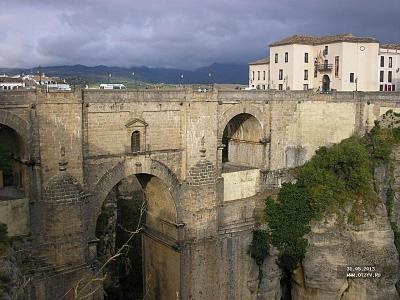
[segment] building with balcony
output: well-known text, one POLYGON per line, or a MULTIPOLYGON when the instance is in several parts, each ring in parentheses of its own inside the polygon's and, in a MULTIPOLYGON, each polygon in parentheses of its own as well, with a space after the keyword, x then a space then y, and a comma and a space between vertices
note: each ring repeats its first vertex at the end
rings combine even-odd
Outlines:
POLYGON ((259 89, 294 90, 305 90, 312 89, 326 92, 334 90, 341 91, 400 91, 400 44, 380 44, 375 38, 365 37, 357 37, 351 34, 340 34, 342 35, 320 36, 294 35, 270 44, 269 58, 262 59, 249 63, 249 87, 259 89))
POLYGON ((322 91, 329 91, 333 89, 340 91, 353 91, 357 90, 370 91, 376 91, 377 74, 378 66, 375 62, 379 51, 379 44, 377 40, 373 38, 356 37, 351 34, 342 34, 344 35, 324 36, 313 36, 295 35, 270 44, 270 72, 271 88, 281 90, 299 90, 318 89, 322 91))

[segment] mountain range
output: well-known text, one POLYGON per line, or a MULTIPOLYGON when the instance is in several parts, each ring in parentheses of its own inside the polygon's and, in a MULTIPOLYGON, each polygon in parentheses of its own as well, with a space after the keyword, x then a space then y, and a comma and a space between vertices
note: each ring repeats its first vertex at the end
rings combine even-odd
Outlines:
POLYGON ((130 85, 139 82, 151 83, 178 84, 194 84, 199 83, 203 84, 212 83, 220 83, 247 84, 248 80, 248 66, 245 64, 225 64, 215 63, 209 66, 198 68, 194 70, 188 70, 168 68, 153 68, 144 66, 127 68, 119 67, 112 67, 101 65, 92 67, 83 65, 38 67, 29 69, 15 68, 0 68, 0 72, 8 75, 23 74, 31 74, 44 73, 48 76, 56 76, 64 78, 71 84, 94 84, 111 82, 114 83, 124 83, 130 85))

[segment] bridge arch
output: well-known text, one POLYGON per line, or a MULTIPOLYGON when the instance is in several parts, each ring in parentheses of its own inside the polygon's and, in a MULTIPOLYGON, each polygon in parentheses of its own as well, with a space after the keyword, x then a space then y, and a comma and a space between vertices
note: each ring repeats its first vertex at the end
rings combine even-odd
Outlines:
POLYGON ((99 180, 93 189, 92 200, 93 198, 95 209, 95 214, 99 215, 102 204, 113 187, 117 185, 123 179, 133 175, 142 174, 148 174, 161 179, 168 188, 172 196, 179 220, 180 212, 179 194, 180 182, 174 173, 164 164, 155 160, 130 161, 126 160, 119 163, 111 169, 106 172, 99 180))
POLYGON ((249 104, 244 103, 235 106, 225 112, 222 116, 219 123, 219 128, 218 143, 224 146, 221 154, 222 172, 226 172, 234 170, 241 166, 261 168, 265 163, 265 142, 263 124, 263 114, 261 110, 249 104))
MULTIPOLYGON (((113 252, 120 248, 123 243, 129 243, 130 250, 121 258, 117 264, 122 264, 125 259, 132 261, 132 271, 121 271, 123 275, 118 280, 121 285, 120 290, 128 299, 133 295, 142 295, 145 291, 148 299, 171 299, 180 293, 180 264, 181 256, 179 242, 179 235, 181 224, 179 224, 179 181, 173 172, 161 162, 148 159, 144 158, 129 158, 119 163, 102 176, 96 185, 92 200, 95 201, 94 233, 99 242, 97 250, 98 258, 111 256, 113 252), (144 229, 131 240, 130 233, 136 230, 138 225, 144 229), (106 248, 111 243, 114 247, 106 248)), ((105 291, 112 297, 114 291, 108 286, 104 286, 105 291)), ((109 274, 114 274, 111 268, 109 274)))
POLYGON ((263 129, 263 112, 258 108, 253 105, 246 103, 242 103, 240 104, 235 105, 224 112, 219 119, 218 126, 218 142, 221 143, 224 130, 229 122, 236 116, 244 113, 249 114, 256 118, 260 124, 263 129))
POLYGON ((24 142, 27 149, 25 150, 29 150, 29 147, 31 143, 31 140, 30 127, 27 121, 26 121, 17 115, 11 112, 4 110, 0 109, 0 124, 2 124, 12 129, 17 133, 20 135, 24 142))

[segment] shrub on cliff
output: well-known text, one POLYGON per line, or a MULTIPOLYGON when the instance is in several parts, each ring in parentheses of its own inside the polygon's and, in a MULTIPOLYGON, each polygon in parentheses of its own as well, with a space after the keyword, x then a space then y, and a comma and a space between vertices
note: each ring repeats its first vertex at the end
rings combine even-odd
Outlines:
POLYGON ((370 216, 373 209, 378 202, 378 197, 373 187, 372 163, 383 162, 389 159, 392 144, 396 141, 395 136, 398 132, 376 129, 362 138, 355 136, 349 138, 329 147, 321 147, 309 161, 294 171, 297 179, 296 183, 283 184, 276 200, 270 198, 266 199, 265 219, 269 226, 271 243, 280 250, 280 265, 291 272, 304 257, 307 246, 307 241, 304 237, 310 230, 309 224, 311 220, 320 220, 326 213, 336 213, 342 216, 346 213, 345 207, 351 207, 351 212, 346 216, 349 222, 357 225, 362 223, 366 213, 370 216))

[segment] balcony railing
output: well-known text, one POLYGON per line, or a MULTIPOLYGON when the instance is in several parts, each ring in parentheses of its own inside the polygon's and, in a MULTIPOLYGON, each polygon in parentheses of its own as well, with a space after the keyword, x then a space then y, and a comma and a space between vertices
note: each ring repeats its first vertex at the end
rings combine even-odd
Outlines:
POLYGON ((332 64, 328 64, 324 63, 325 64, 317 64, 316 67, 318 71, 328 71, 330 72, 332 70, 333 66, 332 64))

